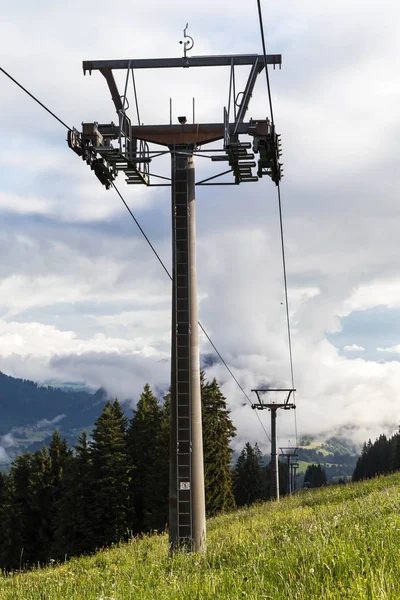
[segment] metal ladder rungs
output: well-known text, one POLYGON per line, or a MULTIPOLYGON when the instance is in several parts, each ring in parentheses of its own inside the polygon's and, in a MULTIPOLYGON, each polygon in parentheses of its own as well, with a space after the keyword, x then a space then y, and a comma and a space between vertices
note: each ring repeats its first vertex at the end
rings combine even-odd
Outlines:
POLYGON ((234 148, 232 149, 239 148, 251 148, 252 145, 251 142, 233 142, 228 145, 228 148, 234 148))
POLYGON ((210 161, 217 162, 229 161, 229 157, 226 155, 224 156, 212 156, 210 161))
POLYGON ((239 163, 239 169, 244 168, 252 168, 256 166, 256 162, 247 162, 245 163, 239 163))

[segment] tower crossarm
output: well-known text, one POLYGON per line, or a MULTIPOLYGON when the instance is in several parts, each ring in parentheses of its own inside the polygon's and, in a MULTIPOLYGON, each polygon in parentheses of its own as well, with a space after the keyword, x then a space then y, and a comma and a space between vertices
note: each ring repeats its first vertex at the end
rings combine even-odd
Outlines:
MULTIPOLYGON (((245 121, 258 75, 269 65, 281 67, 282 59, 280 54, 263 55, 247 54, 188 56, 186 51, 194 46, 192 42, 189 49, 185 46, 184 57, 164 58, 104 60, 87 60, 82 63, 84 74, 99 71, 106 80, 118 118, 117 124, 85 123, 81 134, 74 129, 69 135, 68 145, 88 163, 103 185, 108 189, 119 172, 123 171, 127 176, 126 182, 151 185, 151 177, 167 180, 172 179, 149 172, 149 164, 152 155, 147 144, 156 144, 172 149, 177 146, 192 146, 195 155, 202 145, 223 140, 221 155, 211 157, 215 161, 228 161, 230 169, 198 183, 209 185, 230 185, 218 178, 232 171, 235 185, 245 182, 256 182, 266 174, 278 185, 282 175, 280 156, 280 140, 268 119, 245 121), (187 124, 186 116, 179 118, 180 125, 172 125, 172 111, 170 125, 143 125, 140 120, 134 70, 181 68, 194 68, 198 67, 227 67, 231 70, 228 107, 224 109, 223 123, 207 123, 195 124, 195 112, 193 108, 193 124, 187 124), (127 94, 130 75, 132 79, 139 126, 133 126, 128 115, 129 105, 127 94), (250 71, 244 90, 236 93, 235 67, 250 66, 250 71), (125 92, 121 95, 114 73, 117 69, 126 71, 125 92), (239 139, 243 135, 253 136, 253 144, 239 139), (259 154, 258 163, 253 160, 255 154, 259 154), (231 119, 231 106, 234 113, 231 119), (117 139, 118 145, 111 142, 117 139), (252 152, 247 151, 253 145, 252 152), (90 133, 85 135, 85 129, 90 133)), ((187 26, 184 31, 185 39, 194 40, 186 35, 187 26)), ((171 185, 169 183, 155 185, 171 185)))
POLYGON ((297 454, 298 448, 296 447, 280 447, 280 452, 281 452, 280 456, 289 457, 289 458, 298 456, 298 452, 297 454))
POLYGON ((258 401, 259 402, 252 405, 252 409, 264 409, 275 410, 281 408, 285 410, 288 410, 292 408, 295 409, 295 404, 289 402, 290 397, 292 393, 297 390, 290 388, 258 388, 256 389, 252 389, 251 391, 256 393, 258 401), (262 395, 267 393, 283 393, 286 397, 285 402, 274 402, 264 403, 262 400, 262 395))
MULTIPOLYGON (((265 67, 265 60, 263 55, 254 55, 240 54, 238 55, 222 55, 194 56, 167 58, 104 60, 84 61, 82 65, 84 74, 97 70, 101 71, 106 78, 107 73, 106 69, 126 70, 127 69, 151 69, 174 68, 232 66, 252 65, 257 62, 265 67)), ((280 67, 282 63, 282 58, 280 54, 266 55, 266 64, 280 67)))

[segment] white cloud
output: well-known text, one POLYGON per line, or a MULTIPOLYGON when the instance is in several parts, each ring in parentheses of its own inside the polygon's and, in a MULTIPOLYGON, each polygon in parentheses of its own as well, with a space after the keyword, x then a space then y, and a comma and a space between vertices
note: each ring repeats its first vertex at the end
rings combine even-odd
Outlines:
POLYGON ((389 279, 383 278, 382 279, 374 280, 362 285, 356 289, 354 294, 347 300, 346 305, 351 310, 364 310, 372 307, 381 306, 386 306, 390 308, 400 307, 400 279, 394 278, 389 279))
POLYGON ((364 352, 365 350, 366 349, 362 346, 356 344, 352 344, 350 345, 345 345, 343 349, 346 352, 364 352))
POLYGON ((0 443, 2 447, 7 448, 12 447, 16 445, 16 442, 12 433, 13 432, 10 432, 6 434, 0 437, 0 443))
POLYGON ((60 414, 50 420, 46 419, 43 419, 38 422, 36 426, 39 427, 46 427, 58 424, 58 423, 64 419, 66 415, 64 414, 60 414))
POLYGON ((400 344, 385 348, 379 347, 378 346, 376 350, 379 352, 386 353, 400 354, 400 344))
POLYGON ((5 463, 6 463, 10 462, 10 458, 7 453, 5 449, 1 445, 0 448, 0 462, 5 463))
POLYGON ((27 323, 6 322, 0 319, 0 356, 5 357, 15 354, 22 357, 33 356, 50 358, 55 355, 69 354, 73 353, 79 356, 87 352, 107 352, 121 354, 139 353, 148 356, 166 356, 150 344, 150 341, 143 338, 133 339, 107 337, 102 333, 97 333, 88 339, 82 339, 73 331, 60 331, 56 327, 33 322, 27 323))

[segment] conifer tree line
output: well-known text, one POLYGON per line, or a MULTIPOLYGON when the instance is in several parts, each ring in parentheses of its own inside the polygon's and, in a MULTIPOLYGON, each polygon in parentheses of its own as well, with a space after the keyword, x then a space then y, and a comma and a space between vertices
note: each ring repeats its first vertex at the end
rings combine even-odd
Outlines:
MULTIPOLYGON (((84 431, 78 438, 75 446, 72 450, 56 430, 49 445, 33 453, 28 452, 17 457, 12 464, 8 475, 0 475, 0 569, 8 571, 45 563, 52 559, 62 562, 66 557, 88 553, 145 532, 164 530, 168 523, 169 439, 169 394, 160 403, 147 383, 130 418, 127 418, 118 400, 108 402, 95 422, 90 437, 84 431)), ((231 442, 236 433, 223 395, 217 381, 207 382, 202 372, 201 382, 206 505, 207 516, 269 498, 269 467, 264 466, 263 458, 257 445, 246 444, 233 469, 231 442)), ((287 481, 283 472, 280 480, 287 481)))
POLYGON ((371 439, 366 443, 364 443, 361 454, 357 461, 355 469, 351 480, 356 481, 372 478, 381 474, 386 474, 400 470, 400 427, 398 432, 388 439, 383 433, 372 443, 371 439))
POLYGON ((304 480, 304 487, 312 488, 316 488, 321 487, 327 484, 327 477, 325 469, 319 464, 312 464, 307 466, 305 473, 304 480))

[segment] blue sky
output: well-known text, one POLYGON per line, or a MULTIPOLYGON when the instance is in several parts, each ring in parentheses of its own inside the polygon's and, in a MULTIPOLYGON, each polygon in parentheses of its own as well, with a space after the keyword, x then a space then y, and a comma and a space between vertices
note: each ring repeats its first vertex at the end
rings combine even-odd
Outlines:
MULTIPOLYGON (((323 3, 313 0, 302 2, 262 2, 269 53, 283 53, 283 70, 270 71, 276 126, 282 134, 285 175, 282 190, 297 397, 299 432, 321 435, 352 433, 356 441, 396 429, 400 414, 397 392, 400 382, 400 283, 398 245, 400 218, 398 160, 400 86, 396 61, 399 54, 398 3, 393 0, 323 3)), ((106 386, 112 394, 135 401, 146 380, 158 391, 169 385, 170 284, 114 192, 104 190, 88 167, 66 147, 64 129, 1 74, 0 124, 3 135, 0 154, 0 369, 8 374, 43 381, 51 379, 83 381, 92 387, 106 386)), ((105 0, 61 3, 21 0, 4 7, 0 27, 1 65, 69 124, 79 128, 81 121, 109 122, 116 117, 106 84, 99 72, 83 78, 81 60, 181 55, 182 30, 187 21, 195 42, 194 54, 261 53, 256 3, 221 1, 189 4, 180 0, 150 0, 136 9, 131 0, 121 0, 116 10, 105 0)), ((197 189, 199 314, 201 320, 247 392, 265 380, 290 384, 285 319, 276 188, 264 179, 257 184, 197 189)), ((198 121, 219 121, 228 95, 228 72, 204 69, 136 75, 143 122, 168 122, 171 95, 176 114, 191 114, 191 98, 195 95, 198 121)), ((168 190, 125 186, 121 176, 117 184, 166 263, 170 264, 170 202, 168 190)), ((208 374, 221 382, 239 432, 238 444, 248 439, 264 444, 263 432, 221 364, 209 362, 208 374)), ((260 78, 251 103, 248 117, 263 118, 269 114, 264 78, 260 78)), ((281 444, 294 437, 293 414, 280 415, 281 444)), ((210 170, 209 164, 197 159, 198 178, 210 170)), ((211 352, 206 340, 201 340, 203 354, 211 352)), ((168 175, 168 161, 159 166, 168 175)))
POLYGON ((344 355, 353 352, 358 355, 371 360, 396 360, 400 359, 398 352, 394 349, 399 342, 400 336, 400 308, 391 308, 383 305, 368 309, 352 312, 341 321, 341 330, 328 336, 331 342, 337 347, 341 349, 344 355), (386 348, 386 355, 383 353, 382 348, 386 348), (349 344, 349 340, 353 341, 349 344))

